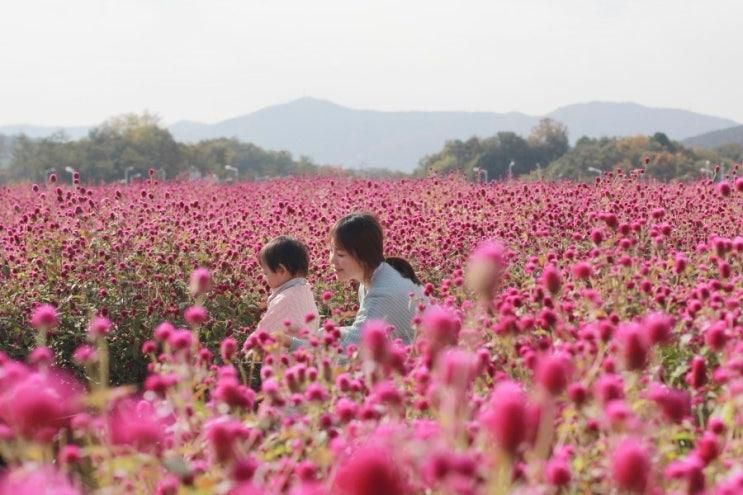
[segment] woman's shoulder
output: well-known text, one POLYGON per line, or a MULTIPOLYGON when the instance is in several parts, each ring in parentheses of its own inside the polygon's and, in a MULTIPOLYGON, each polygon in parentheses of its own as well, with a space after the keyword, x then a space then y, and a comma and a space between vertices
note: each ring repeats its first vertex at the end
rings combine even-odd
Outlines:
POLYGON ((414 292, 420 287, 410 280, 404 277, 393 267, 386 263, 382 263, 377 278, 376 276, 367 294, 378 293, 403 293, 407 296, 410 292, 414 292))

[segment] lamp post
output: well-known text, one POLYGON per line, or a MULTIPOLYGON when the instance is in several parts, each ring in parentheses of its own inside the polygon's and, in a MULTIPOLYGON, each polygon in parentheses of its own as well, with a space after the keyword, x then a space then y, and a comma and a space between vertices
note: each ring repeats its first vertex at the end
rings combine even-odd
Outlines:
POLYGON ((512 170, 515 165, 515 161, 513 160, 509 163, 508 168, 508 179, 509 181, 512 180, 513 176, 513 174, 512 170))
POLYGON ((230 165, 225 165, 225 170, 229 171, 234 172, 235 176, 235 181, 237 181, 239 175, 239 171, 237 168, 230 165))
POLYGON ((594 173, 598 175, 601 175, 602 171, 601 170, 591 166, 590 166, 586 169, 590 172, 594 173))
POLYGON ((129 172, 130 172, 134 170, 134 166, 130 166, 125 169, 124 180, 125 184, 129 184, 130 177, 129 176, 129 172))

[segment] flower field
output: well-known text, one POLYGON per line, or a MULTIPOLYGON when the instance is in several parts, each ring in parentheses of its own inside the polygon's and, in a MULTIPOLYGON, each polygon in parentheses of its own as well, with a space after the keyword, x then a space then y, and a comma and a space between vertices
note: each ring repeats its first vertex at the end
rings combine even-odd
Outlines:
POLYGON ((0 188, 0 495, 99 493, 355 495, 402 494, 743 493, 743 177, 714 183, 661 184, 617 171, 590 183, 512 181, 476 185, 457 177, 391 181, 338 178, 297 178, 234 184, 144 182, 132 186, 61 184, 20 185, 0 188), (415 342, 410 346, 391 340, 384 322, 367 323, 360 348, 339 349, 340 326, 353 320, 357 304, 355 288, 336 282, 328 260, 329 228, 342 215, 357 210, 376 213, 385 229, 385 255, 408 258, 426 287, 427 303, 418 305, 415 342), (307 335, 309 346, 290 353, 271 336, 277 329, 255 329, 268 294, 256 256, 264 242, 283 233, 305 240, 311 254, 311 282, 322 317, 320 333, 307 335))

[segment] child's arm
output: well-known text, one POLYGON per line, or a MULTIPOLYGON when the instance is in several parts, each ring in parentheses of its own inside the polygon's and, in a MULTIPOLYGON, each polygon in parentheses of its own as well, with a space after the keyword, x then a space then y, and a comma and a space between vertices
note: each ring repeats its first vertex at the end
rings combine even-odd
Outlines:
POLYGON ((286 304, 285 298, 281 293, 270 304, 258 324, 257 328, 268 331, 269 333, 282 332, 286 330, 286 326, 284 325, 284 321, 286 318, 286 308, 284 307, 286 304))

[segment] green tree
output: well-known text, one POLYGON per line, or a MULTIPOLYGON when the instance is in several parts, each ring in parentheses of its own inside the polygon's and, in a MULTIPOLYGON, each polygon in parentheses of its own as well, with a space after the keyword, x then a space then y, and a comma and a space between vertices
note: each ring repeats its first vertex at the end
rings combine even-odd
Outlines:
POLYGON ((534 156, 541 164, 545 166, 565 154, 569 149, 568 129, 564 124, 548 118, 544 118, 532 129, 528 139, 530 145, 534 151, 534 156))

